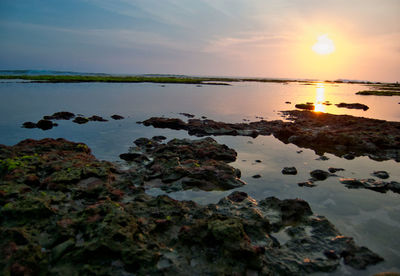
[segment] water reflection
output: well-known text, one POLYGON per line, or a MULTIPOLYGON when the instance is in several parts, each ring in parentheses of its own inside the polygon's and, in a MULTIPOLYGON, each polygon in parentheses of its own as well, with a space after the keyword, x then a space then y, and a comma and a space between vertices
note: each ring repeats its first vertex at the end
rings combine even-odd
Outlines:
POLYGON ((316 89, 316 94, 315 107, 314 111, 317 112, 326 112, 326 106, 324 105, 325 99, 325 87, 323 83, 318 83, 316 89))

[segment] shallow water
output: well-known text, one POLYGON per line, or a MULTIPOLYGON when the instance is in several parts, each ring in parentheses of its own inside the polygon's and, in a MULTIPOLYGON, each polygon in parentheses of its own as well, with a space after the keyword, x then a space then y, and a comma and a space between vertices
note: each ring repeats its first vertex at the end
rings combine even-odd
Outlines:
MULTIPOLYGON (((346 84, 321 84, 307 85, 295 83, 284 84, 270 83, 236 83, 231 86, 201 86, 178 84, 133 84, 99 83, 43 84, 9 82, 0 84, 0 143, 10 145, 27 138, 63 137, 69 140, 87 143, 98 159, 118 160, 118 155, 126 151, 136 138, 158 135, 181 138, 189 137, 186 132, 146 127, 135 123, 153 116, 180 117, 179 112, 185 112, 227 122, 257 121, 259 116, 267 120, 282 119, 277 111, 294 109, 296 103, 329 101, 334 104, 342 102, 351 103, 359 102, 369 106, 369 110, 351 110, 318 104, 319 110, 335 114, 347 114, 394 121, 400 121, 400 97, 359 96, 354 93, 368 88, 362 85, 346 84), (58 121, 59 126, 47 131, 20 128, 22 122, 39 120, 43 116, 64 110, 87 116, 96 115, 108 117, 114 113, 127 117, 122 121, 96 122, 80 125, 67 121, 58 121)), ((315 169, 327 169, 331 167, 341 167, 346 171, 336 173, 341 177, 370 178, 373 171, 386 169, 390 174, 389 180, 400 181, 399 163, 392 161, 378 162, 363 156, 350 161, 328 154, 329 160, 325 161, 314 160, 318 157, 312 150, 305 149, 300 153, 296 152, 301 149, 291 144, 286 145, 271 136, 261 136, 256 138, 223 136, 214 138, 238 151, 238 160, 231 165, 242 170, 242 179, 248 184, 238 189, 259 200, 272 195, 281 198, 302 198, 309 202, 314 212, 327 217, 344 234, 354 237, 357 243, 368 247, 385 258, 384 262, 365 271, 355 271, 343 266, 334 275, 371 275, 376 272, 388 270, 400 271, 400 195, 390 192, 383 194, 367 190, 348 189, 338 181, 339 177, 331 177, 324 181, 316 182, 317 188, 298 187, 297 183, 306 181, 310 177, 309 172, 315 169), (296 176, 282 175, 281 171, 284 166, 295 166, 299 172, 296 176), (260 179, 251 178, 256 174, 262 175, 260 179), (257 158, 263 162, 256 163, 257 158)), ((175 199, 191 199, 201 203, 215 202, 232 191, 220 192, 184 191, 171 194, 175 199)), ((148 193, 159 194, 160 190, 152 189, 148 193)))

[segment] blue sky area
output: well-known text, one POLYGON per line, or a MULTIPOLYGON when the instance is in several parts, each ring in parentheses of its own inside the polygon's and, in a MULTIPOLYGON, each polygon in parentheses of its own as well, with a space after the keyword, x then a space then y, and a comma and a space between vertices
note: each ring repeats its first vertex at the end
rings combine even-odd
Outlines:
POLYGON ((280 77, 297 78, 344 78, 395 81, 400 77, 400 1, 396 0, 327 0, 323 1, 301 0, 147 0, 0 0, 0 69, 39 69, 115 73, 161 73, 230 76, 280 77), (318 35, 329 34, 335 43, 337 51, 334 59, 314 57, 311 48, 318 35))

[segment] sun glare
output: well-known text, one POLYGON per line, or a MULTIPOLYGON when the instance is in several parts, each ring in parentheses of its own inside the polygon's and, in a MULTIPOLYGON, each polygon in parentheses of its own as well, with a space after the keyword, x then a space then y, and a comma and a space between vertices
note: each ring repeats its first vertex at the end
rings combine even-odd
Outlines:
POLYGON ((325 87, 323 83, 319 83, 317 84, 316 93, 316 99, 314 112, 325 112, 325 107, 324 103, 325 99, 325 87))
POLYGON ((327 34, 323 34, 325 35, 322 35, 317 38, 317 42, 312 46, 312 50, 316 53, 322 55, 327 55, 333 53, 335 50, 335 46, 333 42, 334 41, 330 39, 327 34))

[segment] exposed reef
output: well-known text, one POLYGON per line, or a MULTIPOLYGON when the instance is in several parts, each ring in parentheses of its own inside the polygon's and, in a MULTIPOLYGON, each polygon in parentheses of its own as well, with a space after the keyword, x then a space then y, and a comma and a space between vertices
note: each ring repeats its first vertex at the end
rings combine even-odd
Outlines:
MULTIPOLYGON (((78 115, 78 116, 73 113, 65 111, 60 111, 62 112, 57 112, 52 115, 46 115, 40 120, 36 123, 28 121, 23 123, 21 127, 30 129, 35 128, 39 128, 43 130, 48 130, 54 127, 59 125, 52 120, 66 120, 75 119, 71 122, 78 124, 85 124, 90 121, 97 122, 107 122, 108 120, 100 116, 96 115, 89 117, 85 117, 82 115, 78 115)), ((125 118, 120 115, 116 115, 109 116, 115 120, 121 120, 125 118)))
POLYGON ((294 111, 283 111, 282 114, 288 118, 289 122, 285 122, 280 120, 270 121, 261 120, 261 121, 246 123, 229 123, 219 122, 211 120, 189 119, 187 123, 179 119, 173 118, 168 118, 154 117, 142 122, 145 126, 151 126, 159 128, 168 128, 180 130, 186 130, 191 135, 201 136, 218 135, 236 135, 256 137, 259 135, 273 135, 284 143, 292 143, 300 147, 312 149, 319 155, 326 153, 330 153, 348 159, 358 156, 368 156, 375 160, 385 160, 392 159, 398 162, 400 161, 400 122, 393 122, 346 115, 336 115, 317 112, 292 110, 294 111))
POLYGON ((236 188, 246 184, 239 179, 241 174, 240 170, 229 166, 227 163, 235 161, 237 155, 236 151, 224 145, 218 144, 215 140, 210 137, 198 140, 178 139, 174 139, 165 144, 160 142, 158 136, 152 139, 140 138, 135 141, 136 147, 132 147, 128 153, 121 154, 120 158, 130 162, 133 167, 137 169, 145 180, 160 179, 161 181, 152 181, 146 185, 158 187, 166 191, 173 191, 196 188, 207 191, 212 190, 226 190, 236 188))
POLYGON ((357 109, 361 109, 365 111, 369 109, 370 108, 366 105, 358 103, 340 103, 335 105, 339 108, 357 109))
POLYGON ((234 192, 217 203, 203 206, 190 201, 177 201, 165 195, 156 197, 147 195, 137 183, 143 182, 142 175, 134 169, 123 171, 110 162, 96 160, 86 145, 67 141, 63 139, 45 139, 40 141, 26 140, 14 146, 0 146, 1 167, 0 174, 0 273, 4 275, 231 275, 303 275, 315 272, 330 272, 335 270, 343 260, 344 264, 359 269, 381 262, 382 258, 365 247, 357 246, 352 238, 344 236, 324 217, 313 214, 308 203, 300 199, 280 200, 271 196, 258 202, 242 192, 234 192))
POLYGON ((389 83, 385 84, 378 84, 372 85, 370 86, 371 90, 366 90, 357 92, 356 94, 361 95, 367 95, 386 96, 400 96, 400 84, 398 83, 389 83))
POLYGON ((390 190, 391 191, 396 193, 400 193, 400 183, 396 181, 388 181, 376 180, 372 178, 367 179, 345 178, 341 178, 340 181, 343 184, 347 187, 352 189, 357 188, 355 189, 362 188, 369 189, 375 191, 383 193, 385 193, 390 190))

